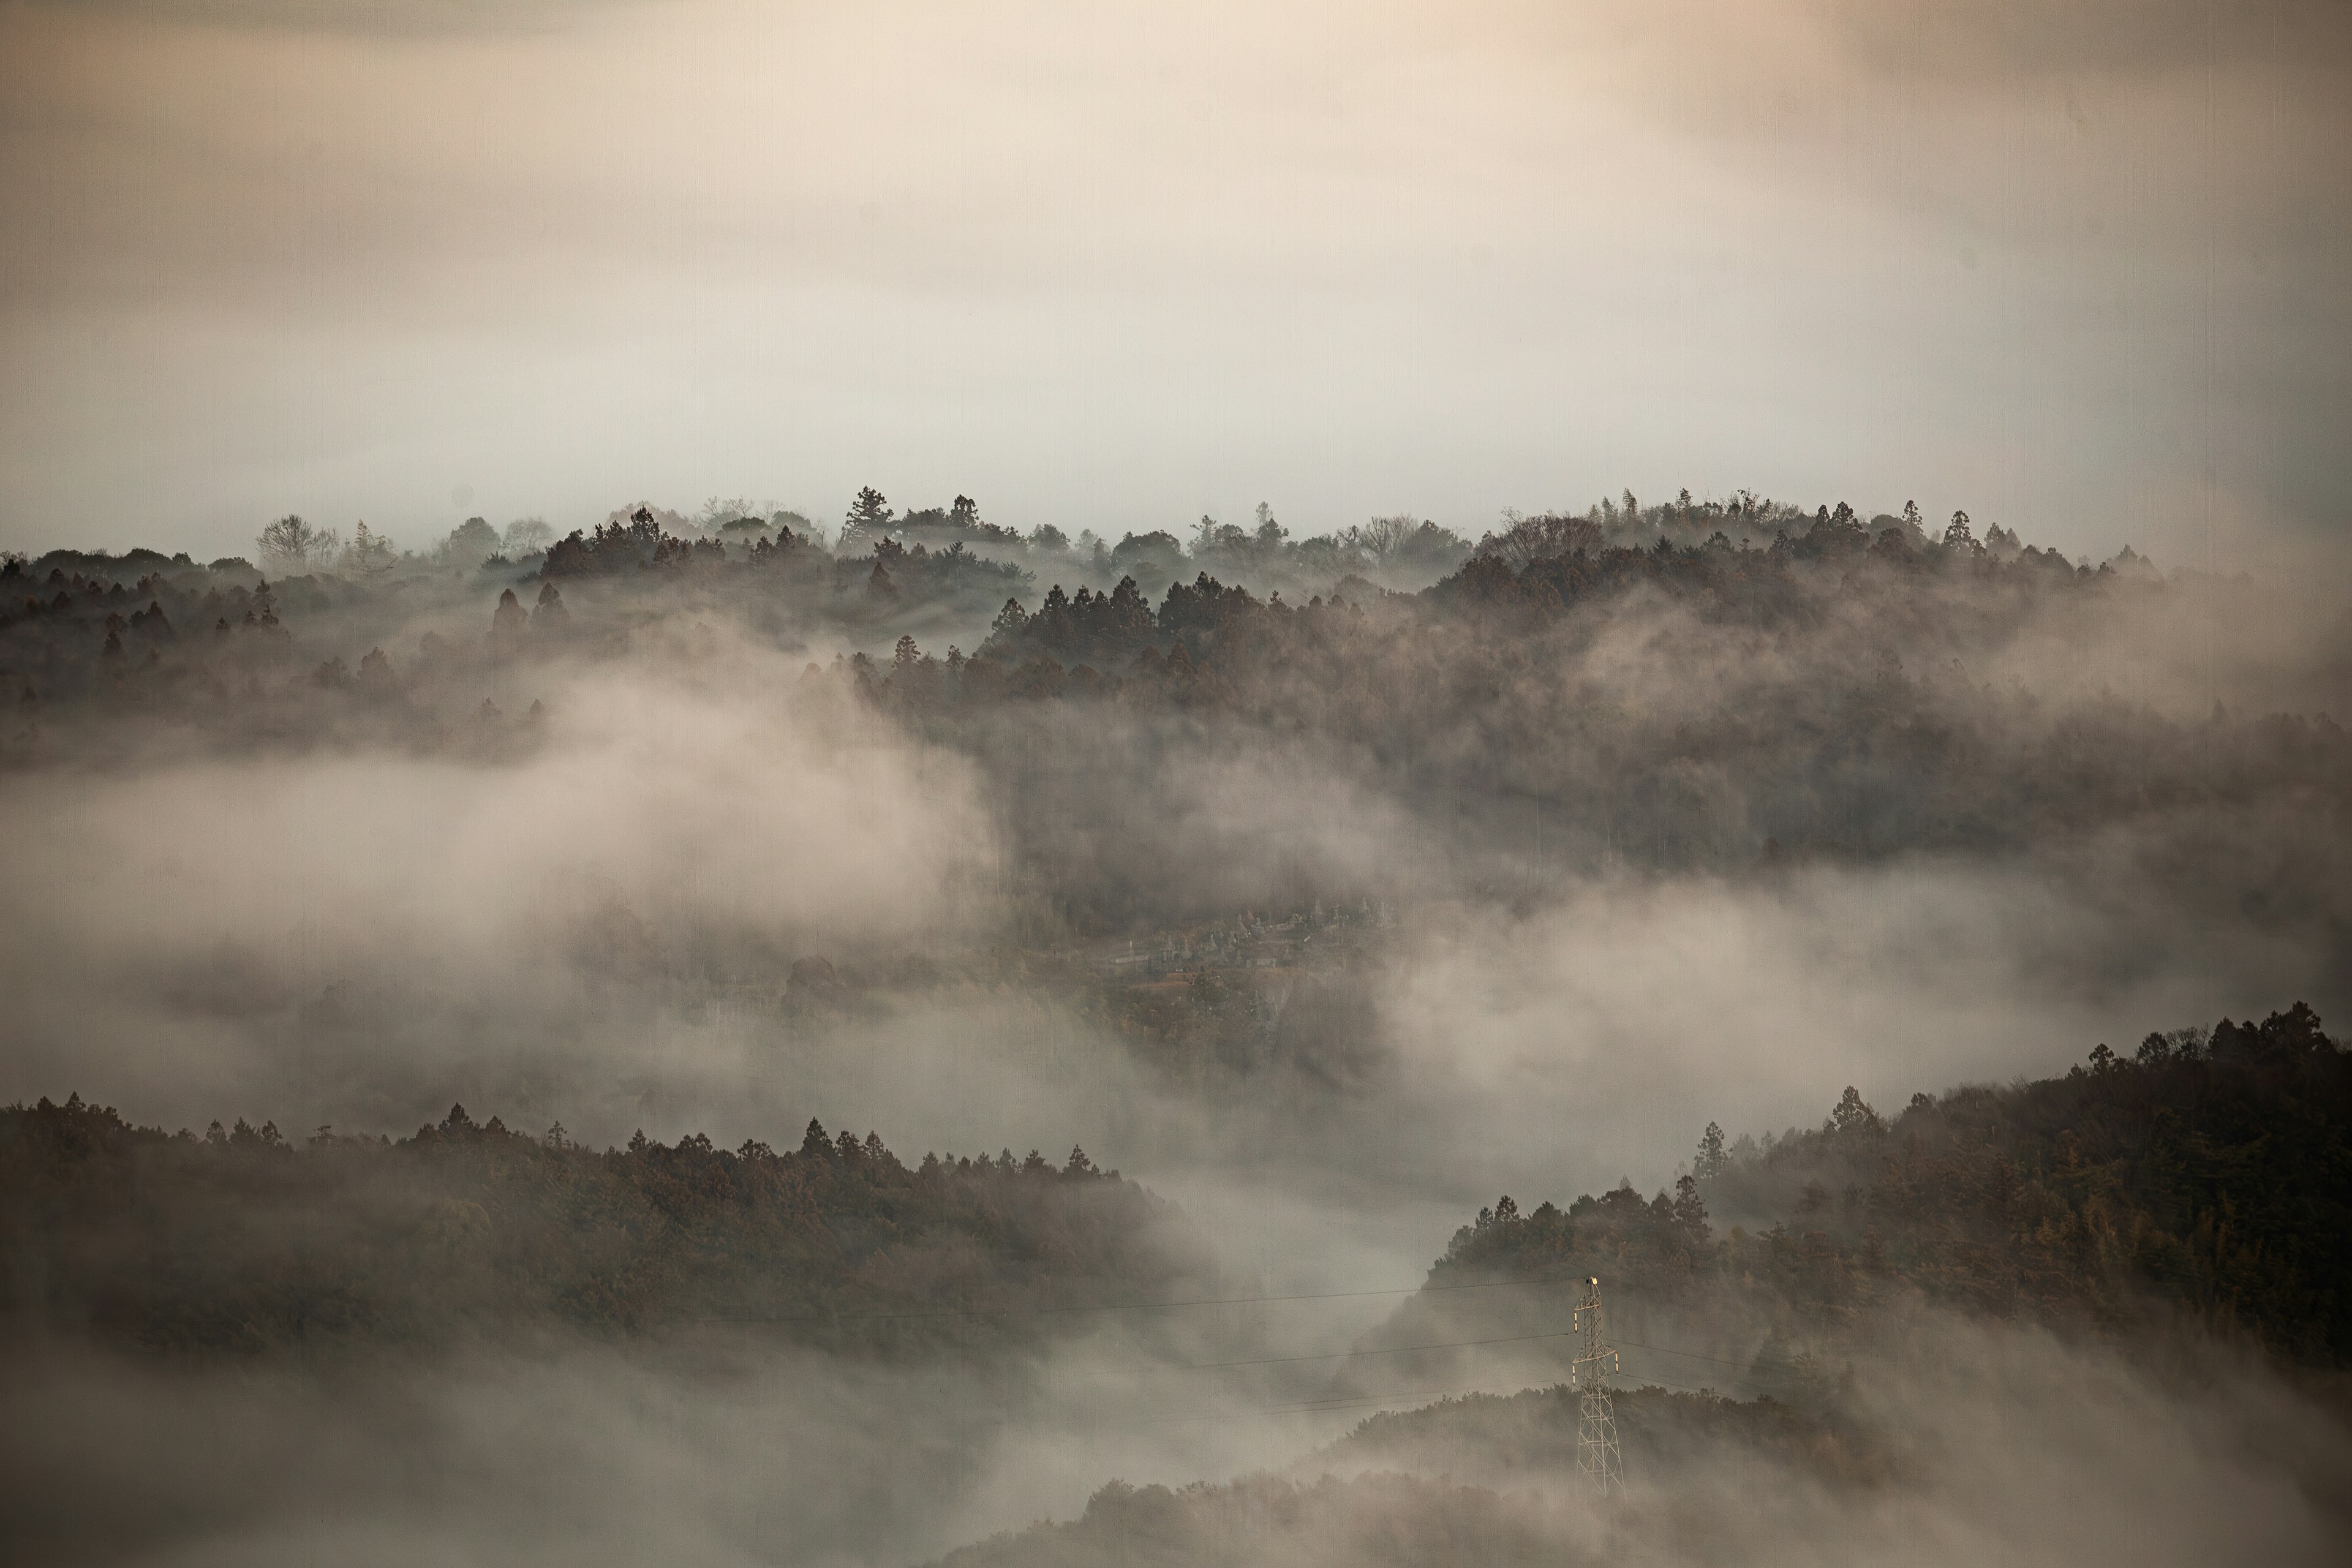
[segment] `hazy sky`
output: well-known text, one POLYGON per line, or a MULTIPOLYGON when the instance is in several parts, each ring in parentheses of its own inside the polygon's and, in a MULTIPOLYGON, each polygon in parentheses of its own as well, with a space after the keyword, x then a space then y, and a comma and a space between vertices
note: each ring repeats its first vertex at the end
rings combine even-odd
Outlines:
POLYGON ((862 482, 919 504, 971 492, 995 521, 1120 533, 1269 502, 1300 532, 1406 509, 1475 533, 1501 510, 1734 489, 2004 521, 2069 549, 2250 560, 2263 522, 2327 539, 2352 477, 2352 50, 2334 0, 1948 0, 1930 7, 1836 0, 1252 3, 557 0, 16 0, 0 15, 0 542, 247 550, 261 521, 289 510, 422 544, 469 513, 582 523, 637 497, 689 509, 711 493, 771 498, 834 519, 862 482))

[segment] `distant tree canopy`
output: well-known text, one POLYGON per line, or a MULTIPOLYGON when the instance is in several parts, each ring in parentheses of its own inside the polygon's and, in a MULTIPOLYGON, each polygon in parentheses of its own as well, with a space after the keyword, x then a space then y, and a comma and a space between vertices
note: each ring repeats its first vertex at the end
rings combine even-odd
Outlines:
POLYGON ((1201 1259, 1196 1240, 1157 1199, 1074 1150, 1066 1160, 929 1156, 909 1169, 873 1136, 829 1135, 812 1120, 798 1147, 780 1152, 754 1141, 727 1152, 697 1134, 667 1147, 637 1135, 625 1151, 580 1148, 557 1125, 539 1138, 474 1121, 461 1107, 398 1142, 320 1131, 296 1143, 270 1125, 167 1135, 75 1099, 0 1110, 0 1296, 15 1331, 68 1331, 157 1351, 239 1352, 356 1341, 431 1343, 546 1326, 601 1334, 640 1333, 715 1320, 767 1324, 765 1331, 877 1352, 1031 1339, 1061 1321, 1034 1309, 1145 1297, 1169 1288, 1201 1259))
POLYGON ((1899 1116, 1884 1120, 1849 1087, 1818 1128, 1722 1146, 1713 1123, 1700 1141, 1699 1176, 1645 1201, 1629 1187, 1520 1215, 1507 1199, 1458 1231, 1430 1282, 1601 1273, 1610 1286, 1661 1300, 1710 1299, 1761 1333, 1783 1323, 1833 1339, 1916 1297, 1996 1318, 2026 1317, 2116 1333, 2168 1309, 2309 1365, 2352 1366, 2352 1062, 2302 1003, 2262 1021, 2149 1036, 2129 1058, 2100 1046, 2062 1079, 1916 1096, 1899 1116))
POLYGON ((476 568, 501 551, 502 542, 499 532, 482 517, 469 517, 451 532, 435 552, 442 564, 463 569, 476 568))
POLYGON ((516 519, 508 524, 503 533, 503 552, 511 558, 520 559, 543 551, 555 536, 554 529, 542 519, 534 516, 516 519))
POLYGON ((298 515, 289 514, 267 524, 256 541, 257 552, 270 569, 299 573, 326 563, 341 548, 341 540, 335 530, 315 527, 298 515))
POLYGON ((363 579, 381 578, 397 566, 397 556, 389 541, 374 531, 363 521, 356 523, 352 537, 344 550, 341 563, 343 569, 363 579))
MULTIPOLYGON (((1238 912, 1192 875, 1169 875, 1181 778, 1164 761, 1248 740, 1312 770, 1342 771, 1372 799, 1444 838, 1454 892, 1507 900, 1538 897, 1562 874, 1622 864, 1707 870, 1913 853, 2061 850, 2133 824, 2172 837, 2228 813, 2253 837, 2342 838, 2341 788, 2352 742, 2328 714, 2171 712, 2108 693, 2047 702, 2032 686, 1981 679, 2020 644, 2135 616, 2158 621, 2193 593, 2221 595, 2221 616, 2262 614, 2254 585, 2168 581, 2135 554, 2095 569, 1993 530, 1932 540, 1910 520, 1759 500, 1638 502, 1511 519, 1475 547, 1411 516, 1388 516, 1325 539, 1288 539, 1270 510, 1255 531, 1204 518, 1188 543, 1169 531, 1016 539, 968 496, 901 514, 869 486, 849 506, 844 546, 831 551, 787 521, 688 539, 648 504, 550 542, 535 574, 492 558, 485 574, 307 573, 262 580, 239 563, 61 555, 0 565, 0 677, 33 723, 0 732, 0 766, 25 767, 60 752, 67 725, 128 731, 168 714, 197 742, 290 746, 374 739, 426 749, 509 753, 537 743, 483 713, 486 679, 624 654, 644 628, 717 619, 780 647, 848 645, 817 677, 980 764, 1014 847, 1067 931, 1096 933, 1238 912), (1418 593, 1391 592, 1370 576, 1429 542, 1446 574, 1418 593), (529 601, 549 582, 564 587, 562 613, 499 620, 499 594, 529 601), (1673 649, 1672 701, 1643 696, 1673 649)), ((2244 908, 2257 922, 2352 905, 2320 856, 2282 857, 2277 889, 2244 908)), ((1396 867, 1366 862, 1288 872, 1284 905, 1399 896, 1396 867)), ((2221 873, 2210 833, 2174 855, 2139 857, 2188 889, 2221 873)), ((467 551, 499 544, 485 524, 467 551)))

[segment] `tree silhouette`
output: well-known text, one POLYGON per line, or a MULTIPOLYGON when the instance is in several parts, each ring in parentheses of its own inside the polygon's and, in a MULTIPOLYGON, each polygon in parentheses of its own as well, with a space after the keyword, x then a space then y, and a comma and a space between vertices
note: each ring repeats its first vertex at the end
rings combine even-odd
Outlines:
POLYGON ((861 489, 848 510, 837 548, 845 554, 868 548, 886 532, 894 514, 882 493, 869 486, 861 489))
POLYGON ((308 571, 313 563, 330 558, 341 545, 339 538, 333 530, 316 528, 297 514, 289 514, 265 526, 257 539, 257 551, 268 563, 280 570, 299 574, 308 571))
POLYGON ((345 548, 341 559, 342 567, 363 579, 379 578, 391 572, 397 563, 397 557, 389 542, 382 535, 373 531, 363 520, 355 524, 352 539, 345 548))
POLYGON ((1702 1134, 1694 1163, 1694 1173, 1700 1180, 1713 1179, 1723 1172, 1726 1164, 1725 1136, 1718 1123, 1710 1121, 1702 1134))

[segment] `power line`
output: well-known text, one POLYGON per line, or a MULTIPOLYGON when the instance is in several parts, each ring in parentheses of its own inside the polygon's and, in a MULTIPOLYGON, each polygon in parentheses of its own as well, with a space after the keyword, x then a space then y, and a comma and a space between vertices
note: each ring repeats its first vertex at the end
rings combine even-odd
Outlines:
MULTIPOLYGON (((1585 1277, 1549 1276, 1513 1279, 1390 1289, 1080 1305, 950 1308, 887 1313, 714 1316, 695 1321, 755 1323, 894 1321, 970 1317, 1036 1316, 1364 1299, 1580 1282, 1585 1277)), ((1404 1346, 1362 1348, 1332 1352, 1153 1366, 1152 1371, 1211 1370, 1347 1359, 1361 1356, 1466 1348, 1564 1337, 1573 1330, 1532 1334, 1404 1346)), ((1795 1371, 1792 1363, 1753 1358, 1744 1362, 1630 1341, 1619 1341, 1623 1346, 1735 1368, 1795 1371)), ((1760 1389, 1767 1385, 1749 1376, 1726 1379, 1760 1389)), ((1664 1386, 1692 1388, 1653 1378, 1664 1386)))
MULTIPOLYGON (((1138 1370, 1155 1372, 1210 1370, 1349 1359, 1368 1356, 1467 1348, 1570 1337, 1580 1331, 1570 1330, 1466 1341, 1349 1349, 1337 1352, 1193 1363, 1152 1363, 1138 1370)), ((1727 1366, 1753 1365, 1700 1354, 1643 1345, 1638 1347, 1670 1355, 1683 1355, 1727 1366)), ((1723 1380, 1761 1389, 1769 1385, 1752 1377, 1734 1375, 1723 1380)), ((1652 1376, 1648 1381, 1696 1392, 1706 1391, 1652 1376)), ((1638 1342, 1622 1342, 1635 1346, 1638 1342)))
MULTIPOLYGON (((1256 1418, 1264 1415, 1335 1412, 1394 1403, 1406 1400, 1457 1397, 1492 1392, 1479 1389, 1403 1391, 1404 1392, 1209 1413, 1197 1415, 1154 1418, 1142 1424, 1153 1425, 1256 1418)), ((1498 1398, 1507 1398, 1511 1395, 1495 1394, 1498 1398)))
POLYGON ((1426 1285, 1391 1289, 1082 1305, 944 1308, 898 1312, 712 1315, 689 1321, 699 1322, 782 1323, 903 1321, 953 1317, 1035 1315, 1170 1310, 1196 1307, 1264 1304, 1399 1296, 1577 1282, 1581 1277, 1558 1276, 1444 1285, 1426 1285))
MULTIPOLYGON (((1527 1394, 1548 1394, 1550 1388, 1525 1388, 1505 1392, 1481 1388, 1405 1391, 1185 1415, 1150 1418, 1140 1424, 1145 1426, 1250 1419, 1276 1415, 1334 1413, 1353 1409, 1370 1408, 1412 1400, 1487 1397, 1505 1402, 1527 1394)), ((1689 1384, 1645 1375, 1639 1377, 1636 1389, 1652 1385, 1697 1394, 1721 1395, 1715 1387, 1689 1384)))
MULTIPOLYGON (((1727 1366, 1754 1368, 1768 1364, 1760 1355, 1744 1362, 1706 1355, 1700 1352, 1675 1350, 1626 1340, 1617 1341, 1620 1345, 1642 1349, 1663 1354, 1696 1359, 1727 1366)), ((1795 1363, 1784 1361, 1775 1361, 1769 1363, 1775 1370, 1796 1371, 1795 1363)))
POLYGON ((1073 1311, 1151 1310, 1176 1307, 1251 1304, 1349 1299, 1480 1289, 1566 1282, 1572 1282, 1573 1277, 1535 1277, 1527 1279, 1382 1289, 1340 1291, 1162 1302, 1118 1304, 1100 1307, 1054 1307, 1033 1309, 1039 1313, 1073 1311))
POLYGON ((1472 1341, 1402 1346, 1365 1348, 1306 1355, 1286 1356, 1203 1363, 1174 1363, 1155 1370, 1202 1370, 1343 1359, 1362 1356, 1465 1348, 1567 1337, 1570 1331, 1552 1331, 1548 1332, 1472 1341))

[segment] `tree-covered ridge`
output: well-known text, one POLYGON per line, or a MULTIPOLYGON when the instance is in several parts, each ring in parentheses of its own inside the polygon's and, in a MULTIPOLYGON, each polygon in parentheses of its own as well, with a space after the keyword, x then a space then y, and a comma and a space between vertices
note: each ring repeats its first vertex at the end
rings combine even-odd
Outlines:
POLYGON ((1598 1548, 1578 1549, 1551 1501, 1388 1471, 1344 1480, 1329 1475, 1304 1483, 1262 1474, 1220 1484, 1194 1483, 1181 1489, 1113 1481, 1096 1491, 1079 1518, 1062 1522, 1047 1521, 949 1552, 936 1568, 1095 1568, 1107 1563, 1133 1568, 1316 1568, 1370 1563, 1417 1563, 1469 1561, 1501 1568, 1608 1560, 1598 1548))
POLYGON ((2165 1303, 2217 1332, 2246 1337, 2294 1362, 2337 1367, 2352 1362, 2352 1063, 2301 1003, 2262 1021, 2150 1036, 2127 1058, 2101 1046, 2062 1079, 1917 1095, 1899 1115, 1884 1119, 1850 1088, 1820 1128, 1728 1144, 1712 1125, 1678 1191, 1645 1201, 1630 1188, 1522 1213, 1507 1198, 1457 1233, 1429 1282, 1598 1273, 1613 1288, 1727 1316, 1760 1334, 1832 1340, 1920 1303, 2120 1332, 2165 1303), (1718 1236, 1707 1216, 1738 1221, 1718 1236))
POLYGON ((1079 1150, 1058 1166, 1040 1156, 926 1157, 909 1169, 874 1135, 829 1137, 813 1120, 799 1149, 778 1152, 751 1140, 729 1152, 695 1134, 668 1146, 636 1136, 625 1150, 580 1148, 557 1127, 540 1138, 471 1121, 463 1109, 401 1141, 320 1132, 297 1147, 270 1126, 166 1134, 74 1100, 0 1110, 0 1295, 16 1321, 158 1351, 243 1352, 342 1342, 434 1343, 539 1326, 611 1335, 653 1331, 714 1321, 757 1322, 839 1349, 877 1351, 1017 1342, 1044 1331, 1034 1309, 1128 1300, 1172 1288, 1201 1256, 1179 1215, 1132 1182, 1096 1168, 1079 1150))
MULTIPOLYGON (((1459 890, 1512 900, 1540 899, 1559 875, 1627 865, 1732 870, 1800 858, 2065 852, 2128 828, 2120 854, 2171 902, 2261 868, 2240 907, 2256 921, 2304 927, 2338 903, 2352 738, 2328 713, 2177 713, 2106 692, 2067 699, 1981 676, 2023 637, 2059 629, 2095 646, 2110 618, 2161 617, 2186 590, 2125 573, 2086 573, 2036 551, 2016 556, 1871 548, 1853 559, 1709 546, 1538 557, 1516 572, 1491 555, 1418 597, 1347 593, 1294 606, 1207 577, 1172 589, 1155 615, 1122 590, 1004 613, 979 655, 936 659, 909 639, 892 660, 846 670, 860 693, 925 735, 982 759, 1023 849, 1079 930, 1129 930, 1138 910, 1173 922, 1221 913, 1218 898, 1181 901, 1202 879, 1164 874, 1183 854, 1159 828, 1191 807, 1171 759, 1339 773, 1365 799, 1441 842, 1459 890)), ((1274 908, 1399 895, 1401 879, 1306 861, 1300 868, 1274 908)))
MULTIPOLYGON (((0 672, 35 710, 90 701, 188 707, 252 698, 251 681, 304 678, 321 689, 409 693, 513 657, 614 651, 647 616, 723 614, 792 644, 819 633, 870 645, 976 622, 987 651, 966 679, 961 653, 879 672, 861 661, 856 669, 908 697, 1089 694, 1138 678, 1182 702, 1249 696, 1248 643, 1286 618, 1283 587, 1352 607, 1389 598, 1517 640, 1549 616, 1643 585, 1759 625, 1803 624, 1820 612, 1799 591, 1801 575, 1839 584, 1853 570, 2024 587, 2116 575, 2015 542, 1988 552, 1959 520, 1935 542, 1910 518, 1871 533, 1844 505, 1815 514, 1759 500, 1673 506, 1517 519, 1472 547, 1433 525, 1390 517, 1328 539, 1294 542, 1265 514, 1255 536, 1204 521, 1190 547, 1160 531, 1083 554, 1048 528, 1025 540, 978 519, 968 499, 898 517, 871 490, 860 494, 834 552, 785 523, 733 520, 698 538, 679 538, 646 506, 509 561, 488 524, 473 519, 429 556, 406 555, 388 573, 291 517, 270 526, 330 540, 321 549, 263 540, 263 571, 236 557, 204 564, 142 548, 118 556, 66 550, 0 563, 0 672), (1388 593, 1389 566, 1421 560, 1439 582, 1417 595, 1388 593), (1054 573, 1034 613, 1023 602, 1033 571, 974 547, 1012 553, 1054 573), (496 597, 485 632, 458 633, 441 621, 496 597), (595 601, 594 624, 576 619, 562 598, 565 586, 595 601), (1234 666, 1217 679, 1200 667, 1213 646, 1234 666)), ((2126 577, 2154 577, 2146 562, 2126 552, 2126 577)))
POLYGON ((204 568, 142 556, 138 582, 33 562, 0 590, 0 650, 18 722, 0 727, 0 766, 37 769, 111 754, 363 744, 492 759, 534 755, 557 731, 531 710, 560 685, 594 701, 596 669, 646 659, 773 688, 789 703, 845 696, 968 759, 1019 865, 1025 946, 1336 903, 1464 896, 1518 905, 1549 897, 1561 879, 1631 867, 1712 871, 1918 853, 2099 858, 2143 907, 2179 910, 2221 896, 2258 929, 2322 932, 2342 951, 2352 846, 2352 740, 2336 716, 2129 696, 2072 676, 2179 626, 2268 615, 2266 589, 2158 571, 2130 553, 2095 568, 1956 521, 1935 539, 1916 521, 1743 502, 1517 519, 1425 591, 1399 594, 1342 573, 1298 600, 1246 572, 1290 549, 1205 537, 1103 559, 1121 574, 1098 587, 1053 574, 1041 599, 990 580, 960 538, 940 547, 859 525, 835 553, 782 526, 670 549, 650 515, 608 523, 595 552, 622 564, 574 573, 560 558, 385 582, 315 574, 265 582, 240 562, 204 568), (1391 820, 1390 856, 1318 854, 1317 835, 1290 833, 1258 848, 1187 839, 1221 771, 1288 779, 1299 793, 1344 783, 1364 812, 1391 820), (722 666, 720 625, 790 658, 722 666))
MULTIPOLYGON (((1881 1485, 1900 1475, 1901 1459, 1880 1435, 1864 1430, 1843 1408, 1824 1403, 1791 1404, 1769 1397, 1741 1399, 1652 1385, 1614 1390, 1612 1409, 1626 1465, 1655 1484, 1703 1471, 1732 1456, 1773 1460, 1829 1485, 1881 1485)), ((1303 1463, 1302 1468, 1328 1468, 1344 1475, 1364 1468, 1449 1474, 1457 1479, 1495 1487, 1574 1476, 1580 1428, 1580 1392, 1569 1384, 1559 1384, 1510 1394, 1479 1394, 1447 1397, 1425 1405, 1376 1413, 1303 1463)))
MULTIPOLYGON (((1107 1563, 1160 1564, 1349 1563, 1556 1563, 1622 1561, 1623 1545, 1595 1539, 1587 1506, 1561 1494, 1574 1474, 1580 1415, 1575 1390, 1559 1384, 1507 1395, 1476 1394, 1374 1415, 1282 1473, 1174 1488, 1112 1481, 1097 1489, 1077 1517, 1005 1532, 948 1554, 939 1568, 1075 1568, 1107 1563)), ((1611 1517, 1653 1549, 1671 1542, 1676 1561, 1741 1561, 1760 1499, 1722 1486, 1723 1476, 1764 1477, 1770 1494, 1882 1487, 1907 1479, 1901 1454, 1841 1412, 1761 1399, 1744 1402, 1650 1386, 1614 1394, 1615 1419, 1628 1472, 1643 1478, 1638 1502, 1619 1501, 1611 1517)))

